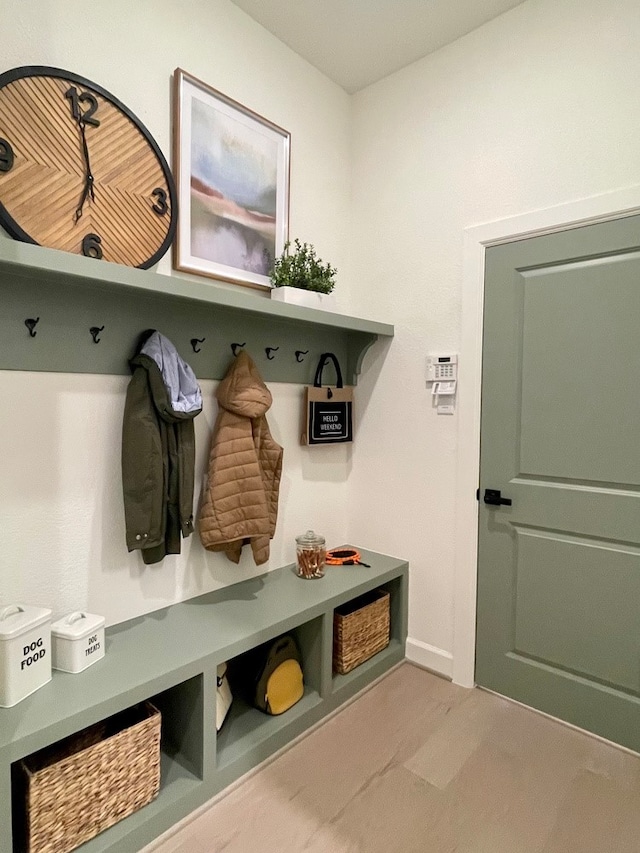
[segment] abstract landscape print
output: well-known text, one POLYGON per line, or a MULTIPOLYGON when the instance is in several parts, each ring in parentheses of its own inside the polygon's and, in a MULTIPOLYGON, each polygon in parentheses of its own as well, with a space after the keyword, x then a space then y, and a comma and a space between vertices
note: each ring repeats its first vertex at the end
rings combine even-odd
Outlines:
POLYGON ((176 74, 178 90, 177 151, 176 173, 180 206, 180 217, 174 262, 176 268, 256 287, 269 287, 269 275, 275 258, 283 251, 288 229, 289 134, 236 102, 178 70, 176 74))

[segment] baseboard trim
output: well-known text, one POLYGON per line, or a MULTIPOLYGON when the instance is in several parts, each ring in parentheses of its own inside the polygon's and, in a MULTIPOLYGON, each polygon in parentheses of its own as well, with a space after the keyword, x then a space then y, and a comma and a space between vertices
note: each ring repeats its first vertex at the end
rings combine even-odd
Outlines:
POLYGON ((439 648, 420 641, 408 638, 406 644, 406 658, 411 662, 446 678, 451 679, 453 672, 453 657, 451 653, 439 648))

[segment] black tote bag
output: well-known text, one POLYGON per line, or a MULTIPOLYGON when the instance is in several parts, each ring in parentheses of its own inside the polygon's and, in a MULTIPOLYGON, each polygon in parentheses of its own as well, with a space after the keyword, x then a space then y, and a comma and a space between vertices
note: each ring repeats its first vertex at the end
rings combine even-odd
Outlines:
POLYGON ((341 369, 335 354, 328 352, 321 355, 318 364, 313 385, 305 388, 304 406, 305 410, 305 426, 301 438, 303 444, 318 445, 349 442, 353 441, 353 387, 344 387, 341 369), (324 368, 329 361, 333 362, 336 375, 336 385, 323 386, 322 382, 324 368))

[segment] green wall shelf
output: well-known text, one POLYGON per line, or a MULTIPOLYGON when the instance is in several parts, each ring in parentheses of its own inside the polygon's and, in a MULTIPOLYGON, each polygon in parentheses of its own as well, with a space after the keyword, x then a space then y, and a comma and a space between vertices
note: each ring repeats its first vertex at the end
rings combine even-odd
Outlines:
POLYGON ((149 699, 162 711, 161 790, 155 801, 78 848, 79 853, 134 853, 289 742, 404 659, 407 630, 408 564, 402 560, 358 548, 369 568, 362 566, 328 567, 324 579, 300 580, 290 565, 107 629, 105 658, 78 675, 54 671, 52 681, 13 708, 0 710, 0 851, 18 853, 13 840, 11 768, 24 757, 139 702, 149 699), (262 713, 236 697, 220 733, 215 729, 216 665, 228 661, 285 632, 293 632, 301 648, 305 678, 305 696, 287 712, 275 718, 262 713), (344 677, 332 674, 333 609, 377 587, 390 592, 390 645, 344 677))
POLYGON ((395 328, 387 324, 270 300, 268 293, 238 286, 224 285, 210 279, 158 274, 7 239, 0 238, 0 284, 2 299, 0 338, 0 369, 84 373, 129 374, 128 360, 133 355, 140 332, 154 327, 170 338, 200 379, 222 379, 232 358, 231 343, 244 343, 266 381, 306 384, 312 382, 319 355, 325 351, 335 352, 342 366, 345 382, 355 385, 365 353, 378 338, 392 338, 395 328), (24 321, 38 318, 33 338, 24 321), (104 327, 95 343, 89 329, 104 327), (194 352, 191 339, 205 339, 194 352), (274 348, 270 359, 264 350, 274 348))

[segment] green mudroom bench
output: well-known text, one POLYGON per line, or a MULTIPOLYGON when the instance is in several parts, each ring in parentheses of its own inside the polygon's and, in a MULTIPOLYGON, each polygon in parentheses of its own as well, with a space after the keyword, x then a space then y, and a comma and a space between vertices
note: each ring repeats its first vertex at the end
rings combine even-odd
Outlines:
POLYGON ((405 561, 358 548, 367 566, 329 566, 323 579, 302 580, 290 565, 107 629, 105 658, 78 675, 54 671, 52 681, 12 709, 0 709, 0 851, 16 852, 12 827, 12 771, 24 757, 147 699, 160 710, 162 717, 160 792, 154 801, 76 849, 83 853, 135 853, 178 821, 331 712, 405 657, 408 569, 405 561), (305 681, 305 696, 285 714, 271 718, 236 697, 221 731, 216 734, 216 670, 219 665, 287 631, 294 634, 302 652, 305 681), (387 647, 346 675, 335 674, 332 667, 333 609, 379 587, 390 595, 390 641, 387 647))

